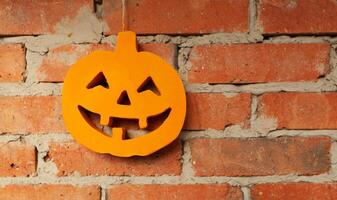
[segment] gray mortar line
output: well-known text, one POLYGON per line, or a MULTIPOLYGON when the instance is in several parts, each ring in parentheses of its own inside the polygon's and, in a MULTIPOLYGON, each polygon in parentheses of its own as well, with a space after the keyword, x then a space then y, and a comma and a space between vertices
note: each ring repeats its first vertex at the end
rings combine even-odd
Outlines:
MULTIPOLYGON (((157 35, 137 36, 137 41, 139 44, 150 43, 170 43, 175 44, 181 47, 190 47, 202 45, 219 44, 219 45, 234 44, 253 44, 262 42, 263 43, 326 43, 337 44, 337 36, 294 36, 284 35, 270 36, 263 39, 263 35, 260 35, 260 31, 255 28, 255 32, 251 33, 222 33, 224 32, 206 34, 191 36, 181 36, 161 35, 157 35)), ((107 36, 103 36, 102 43, 107 43, 116 44, 116 35, 111 35, 107 36)))
POLYGON ((336 174, 337 176, 337 142, 335 141, 333 142, 332 142, 330 151, 331 159, 331 166, 330 173, 332 174, 336 174))
MULTIPOLYGON (((187 76, 185 69, 181 68, 181 64, 179 64, 180 75, 185 85, 185 89, 187 92, 202 93, 224 93, 229 95, 239 93, 250 93, 254 95, 259 95, 264 93, 279 92, 294 92, 307 93, 311 92, 315 93, 324 92, 335 92, 337 89, 337 84, 335 81, 331 81, 332 76, 326 75, 330 79, 329 81, 325 80, 324 81, 320 80, 317 82, 295 82, 291 83, 287 82, 283 83, 271 83, 249 84, 240 85, 224 84, 217 84, 213 85, 205 84, 189 84, 186 82, 187 76)), ((0 96, 48 96, 53 95, 57 96, 61 95, 61 92, 63 83, 31 83, 0 83, 0 96)))
MULTIPOLYGON (((187 92, 202 93, 222 93, 232 95, 230 94, 243 93, 250 93, 254 95, 259 95, 264 93, 279 92, 296 92, 307 93, 311 92, 315 93, 324 92, 335 92, 337 89, 337 84, 332 81, 305 82, 283 83, 271 83, 249 84, 240 85, 222 84, 208 85, 210 84, 189 84, 183 79, 186 79, 186 72, 183 68, 179 68, 180 74, 183 80, 185 85, 185 89, 187 92)), ((0 96, 48 96, 53 95, 57 96, 61 95, 61 91, 63 83, 0 83, 0 96)), ((181 67, 180 63, 178 67, 181 67)), ((327 75, 330 79, 331 77, 327 75)))
MULTIPOLYGON (((224 130, 214 130, 208 129, 210 130, 190 131, 183 131, 180 136, 181 140, 186 141, 193 139, 201 138, 206 139, 210 138, 211 139, 220 139, 235 138, 240 139, 257 138, 261 138, 261 134, 257 131, 250 129, 242 129, 239 125, 235 125, 224 130)), ((273 138, 284 137, 288 136, 289 137, 295 137, 293 136, 302 137, 307 137, 324 136, 329 137, 333 140, 337 140, 337 130, 275 130, 273 131, 269 131, 263 138, 269 139, 273 138)))
POLYGON ((183 141, 183 144, 182 149, 183 147, 182 156, 182 168, 181 177, 187 178, 188 179, 193 177, 194 176, 194 172, 192 164, 192 158, 190 146, 188 142, 187 141, 183 141))
MULTIPOLYGON (((216 130, 212 129, 195 131, 189 131, 183 130, 179 137, 183 141, 187 141, 193 139, 201 139, 199 138, 208 139, 218 139, 235 138, 240 139, 257 138, 261 138, 258 132, 251 129, 244 129, 238 125, 228 126, 225 130, 216 130)), ((33 145, 38 146, 44 143, 55 142, 69 142, 74 141, 71 135, 67 133, 61 133, 27 134, 21 134, 5 133, 0 135, 0 142, 4 143, 10 141, 21 139, 22 141, 33 145)), ((337 141, 337 130, 275 130, 267 133, 265 137, 266 139, 282 137, 282 136, 286 137, 287 136, 291 137, 295 136, 300 137, 307 137, 324 136, 329 137, 337 141)), ((189 159, 190 155, 187 155, 191 152, 187 148, 183 151, 188 150, 187 153, 186 158, 189 159)))
POLYGON ((250 121, 250 125, 254 124, 253 123, 253 120, 254 122, 257 118, 258 101, 258 97, 256 95, 252 95, 251 98, 251 106, 250 121))
POLYGON ((27 51, 28 51, 24 44, 21 44, 23 49, 24 49, 24 56, 25 54, 24 59, 24 70, 22 74, 23 78, 22 82, 26 82, 27 76, 27 71, 28 73, 27 66, 27 62, 28 64, 27 57, 27 51))
POLYGON ((330 56, 330 71, 325 77, 327 81, 331 81, 333 84, 337 85, 337 49, 337 45, 331 45, 330 56))
POLYGON ((264 38, 262 34, 261 27, 260 25, 259 27, 258 14, 258 4, 257 0, 249 0, 249 36, 253 39, 252 41, 256 43, 256 42, 260 42, 263 41, 264 38))
MULTIPOLYGON (((293 36, 285 35, 269 36, 263 39, 258 28, 250 28, 250 33, 222 33, 224 32, 187 36, 155 35, 137 36, 137 40, 139 44, 148 43, 172 43, 182 47, 191 47, 201 45, 220 44, 218 45, 235 44, 253 44, 258 42, 267 43, 320 43, 324 42, 326 43, 337 44, 337 36, 322 35, 318 36, 293 36)), ((53 34, 49 35, 27 36, 7 36, 0 38, 0 44, 7 44, 18 43, 25 44, 28 50, 42 54, 47 52, 49 48, 57 47, 62 45, 71 44, 95 44, 106 43, 115 44, 116 40, 116 35, 103 36, 97 41, 91 41, 91 40, 79 42, 77 38, 70 39, 64 35, 53 34)))
POLYGON ((105 188, 100 187, 101 194, 100 192, 101 196, 101 199, 99 200, 107 200, 108 199, 107 194, 107 189, 105 188))
POLYGON ((178 176, 169 176, 165 175, 159 176, 85 176, 51 177, 4 177, 0 178, 0 186, 12 184, 22 185, 25 184, 59 184, 84 185, 98 185, 107 188, 111 185, 128 183, 129 184, 218 184, 227 183, 233 186, 238 186, 249 187, 254 184, 269 183, 292 182, 308 182, 317 183, 337 181, 336 174, 325 174, 309 176, 305 176, 294 174, 290 174, 288 175, 279 175, 261 176, 239 177, 215 176, 186 178, 178 176))
POLYGON ((327 43, 336 44, 337 42, 337 36, 296 36, 282 35, 278 35, 276 36, 271 36, 264 39, 266 40, 263 40, 263 43, 305 43, 327 43))
POLYGON ((185 86, 188 82, 188 76, 187 78, 189 68, 188 59, 190 55, 191 49, 189 48, 178 48, 178 58, 177 63, 178 67, 178 71, 182 80, 185 86))
POLYGON ((100 22, 103 18, 103 1, 101 0, 93 0, 94 8, 95 13, 97 18, 100 19, 100 22))
POLYGON ((249 33, 253 33, 256 32, 256 24, 258 11, 257 10, 257 2, 254 0, 249 0, 249 9, 248 7, 249 13, 248 11, 249 15, 249 21, 248 19, 249 25, 249 33))
POLYGON ((19 135, 5 134, 1 135, 0 133, 0 143, 8 143, 12 142, 19 141, 22 139, 23 135, 19 135))
POLYGON ((185 88, 187 92, 197 92, 204 93, 202 92, 225 93, 250 93, 255 95, 259 95, 263 93, 274 92, 335 92, 337 89, 336 84, 330 82, 325 80, 320 80, 316 82, 280 82, 268 83, 246 84, 239 85, 225 84, 216 84, 212 85, 208 84, 185 84, 185 88))
POLYGON ((48 96, 52 95, 56 96, 60 96, 61 94, 62 83, 0 83, 0 96, 48 96))
POLYGON ((250 188, 248 187, 242 187, 240 188, 243 195, 243 200, 250 200, 251 199, 250 194, 250 188))
POLYGON ((267 133, 267 138, 275 138, 283 136, 292 136, 305 137, 324 136, 332 138, 333 140, 337 140, 337 130, 277 130, 267 133))
POLYGON ((26 51, 25 59, 26 57, 26 76, 25 83, 28 84, 33 84, 37 82, 36 75, 36 71, 39 66, 41 66, 43 60, 43 56, 38 53, 30 51, 28 48, 26 51))

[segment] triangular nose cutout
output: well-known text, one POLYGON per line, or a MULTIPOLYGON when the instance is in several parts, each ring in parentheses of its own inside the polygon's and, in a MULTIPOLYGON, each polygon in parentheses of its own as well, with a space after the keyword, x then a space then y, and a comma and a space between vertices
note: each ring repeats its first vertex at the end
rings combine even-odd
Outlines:
POLYGON ((117 104, 124 105, 131 105, 131 103, 129 97, 127 93, 127 91, 123 91, 119 97, 117 101, 117 104))

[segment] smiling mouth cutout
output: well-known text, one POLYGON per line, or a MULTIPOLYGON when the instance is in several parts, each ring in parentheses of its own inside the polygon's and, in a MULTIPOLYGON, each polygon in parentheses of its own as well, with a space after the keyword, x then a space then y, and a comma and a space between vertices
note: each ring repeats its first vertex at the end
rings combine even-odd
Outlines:
POLYGON ((93 112, 88 110, 82 106, 78 106, 78 108, 83 117, 92 127, 100 132, 105 135, 110 136, 114 133, 114 129, 118 129, 122 128, 125 133, 123 139, 130 139, 138 137, 147 134, 156 129, 160 127, 168 117, 171 111, 171 108, 168 108, 162 112, 158 114, 153 116, 149 116, 147 119, 147 124, 146 128, 140 128, 139 119, 130 119, 126 118, 114 117, 110 116, 108 125, 102 125, 101 118, 100 114, 93 112))

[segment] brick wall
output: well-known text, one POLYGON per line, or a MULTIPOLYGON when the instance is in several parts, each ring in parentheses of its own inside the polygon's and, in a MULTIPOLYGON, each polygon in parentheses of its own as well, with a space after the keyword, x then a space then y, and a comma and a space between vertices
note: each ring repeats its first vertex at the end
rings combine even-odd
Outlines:
POLYGON ((0 0, 0 199, 82 199, 87 200, 141 199, 213 199, 249 200, 272 199, 337 199, 337 130, 337 1, 331 0, 127 0, 128 29, 138 32, 139 49, 154 52, 176 67, 185 85, 188 103, 186 123, 179 139, 153 155, 146 157, 120 158, 94 153, 76 143, 66 131, 62 119, 60 95, 64 76, 70 65, 83 56, 97 49, 113 49, 116 41, 116 34, 121 28, 121 0, 73 0, 41 1, 0 0))

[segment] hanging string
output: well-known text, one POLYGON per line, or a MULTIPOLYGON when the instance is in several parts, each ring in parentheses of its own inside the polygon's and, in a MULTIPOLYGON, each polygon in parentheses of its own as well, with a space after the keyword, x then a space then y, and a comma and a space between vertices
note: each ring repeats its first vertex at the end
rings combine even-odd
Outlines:
POLYGON ((126 31, 126 22, 125 18, 126 12, 126 0, 122 0, 122 31, 126 31))

